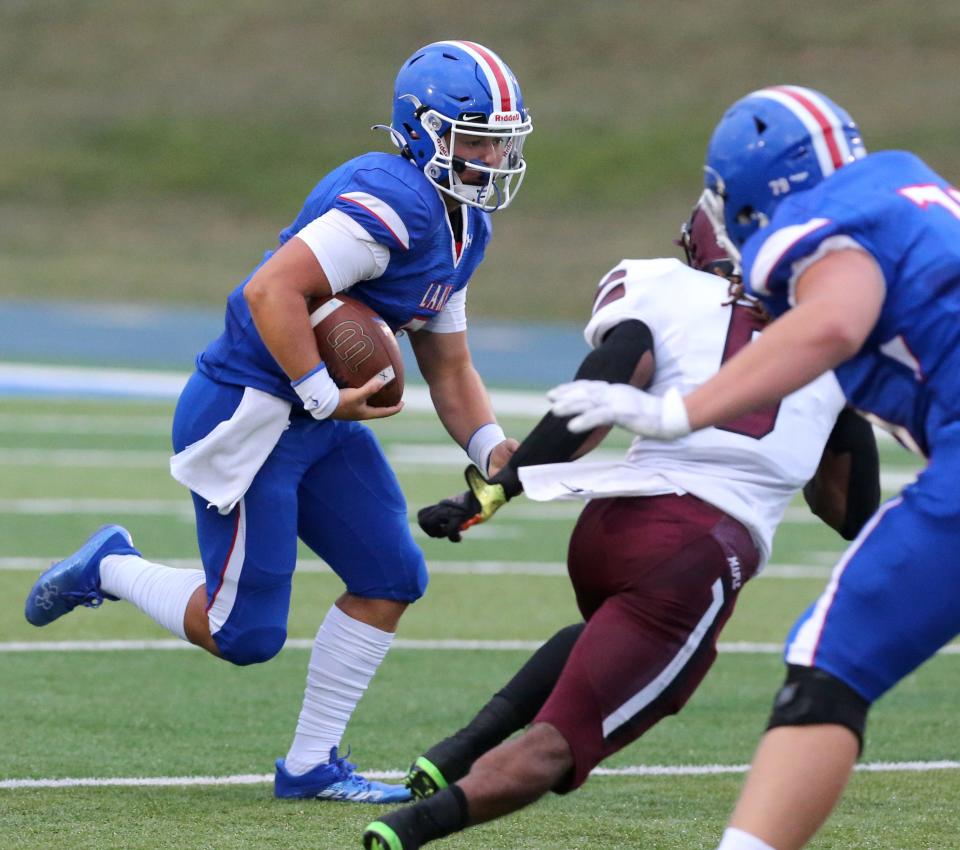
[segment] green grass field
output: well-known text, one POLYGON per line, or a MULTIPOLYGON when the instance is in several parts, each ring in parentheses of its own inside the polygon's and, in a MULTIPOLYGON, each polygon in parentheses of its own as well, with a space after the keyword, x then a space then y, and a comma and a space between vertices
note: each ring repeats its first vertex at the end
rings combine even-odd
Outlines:
MULTIPOLYGON (((22 643, 164 639, 166 635, 125 602, 76 612, 40 632, 22 620, 23 595, 44 563, 73 549, 90 530, 108 519, 126 524, 145 553, 156 561, 196 558, 187 494, 164 473, 170 405, 6 398, 0 401, 0 538, 5 542, 0 563, 0 848, 22 848, 352 848, 377 809, 360 805, 275 802, 266 776, 289 743, 301 697, 307 650, 289 647, 267 665, 239 670, 191 649, 11 651, 22 643), (203 777, 207 784, 36 787, 36 780, 203 777), (225 777, 247 776, 247 784, 225 784, 225 777)), ((460 544, 421 540, 435 571, 426 597, 411 608, 400 629, 401 646, 391 652, 348 728, 346 739, 362 767, 372 771, 401 771, 422 750, 460 725, 523 662, 528 650, 423 648, 422 640, 539 641, 576 617, 571 590, 559 567, 576 510, 571 505, 537 505, 520 499, 460 544)), ((805 521, 798 505, 778 535, 771 573, 748 586, 722 641, 754 644, 753 651, 727 651, 685 711, 609 761, 606 767, 743 765, 748 763, 781 675, 780 657, 765 644, 778 644, 792 618, 817 594, 825 579, 818 576, 842 547, 833 532, 805 521), (806 565, 812 575, 788 579, 778 565, 806 565)), ((713 848, 743 778, 740 772, 688 775, 604 775, 567 798, 550 798, 522 813, 449 839, 443 846, 452 848, 713 848)), ((955 769, 859 772, 835 817, 812 846, 821 850, 950 848, 957 846, 955 800, 960 790, 960 771, 955 769)), ((905 763, 956 759, 960 726, 951 710, 960 684, 960 657, 948 653, 933 660, 877 705, 870 724, 865 762, 905 763)), ((461 489, 460 460, 424 465, 416 449, 446 442, 432 415, 408 412, 375 426, 397 467, 412 509, 461 489)), ((307 553, 296 579, 289 636, 308 642, 338 589, 337 580, 307 553)), ((884 444, 884 471, 908 475, 915 465, 903 451, 884 444)), ((532 421, 519 418, 507 421, 509 431, 521 434, 532 421)))

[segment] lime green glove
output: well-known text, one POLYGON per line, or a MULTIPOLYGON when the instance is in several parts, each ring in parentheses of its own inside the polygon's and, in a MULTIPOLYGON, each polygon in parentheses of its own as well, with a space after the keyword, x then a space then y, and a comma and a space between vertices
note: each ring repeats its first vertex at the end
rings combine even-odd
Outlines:
POLYGON ((487 521, 509 500, 502 485, 492 483, 485 478, 476 466, 470 465, 465 470, 465 477, 469 490, 458 495, 421 509, 418 513, 418 523, 425 533, 434 538, 447 538, 453 542, 460 542, 461 532, 474 525, 487 521))

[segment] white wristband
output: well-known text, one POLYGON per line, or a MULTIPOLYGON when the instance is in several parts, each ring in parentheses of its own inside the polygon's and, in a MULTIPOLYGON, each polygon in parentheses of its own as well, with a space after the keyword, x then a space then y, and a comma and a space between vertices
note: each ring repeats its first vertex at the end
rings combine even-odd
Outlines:
POLYGON ((491 454, 495 447, 506 439, 503 429, 496 423, 488 423, 476 429, 469 439, 466 448, 466 452, 472 462, 480 469, 485 477, 488 473, 488 466, 491 454))
POLYGON ((310 413, 313 417, 320 420, 328 418, 335 410, 340 401, 340 391, 329 375, 325 365, 321 364, 296 381, 292 381, 291 385, 302 401, 304 409, 310 413))
POLYGON ((686 436, 691 430, 685 403, 679 389, 672 387, 662 397, 663 404, 661 410, 661 430, 663 438, 670 439, 686 436))

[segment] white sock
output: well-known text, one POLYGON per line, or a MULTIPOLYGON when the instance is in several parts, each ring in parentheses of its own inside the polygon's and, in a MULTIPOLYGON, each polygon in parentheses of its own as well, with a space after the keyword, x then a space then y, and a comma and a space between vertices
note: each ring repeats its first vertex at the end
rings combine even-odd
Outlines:
POLYGON ((187 604, 197 588, 204 584, 205 576, 202 570, 179 569, 152 563, 136 555, 108 555, 102 559, 100 566, 101 589, 105 592, 132 603, 156 622, 178 637, 185 640, 184 620, 187 604))
POLYGON ((350 617, 334 605, 328 612, 317 634, 311 654, 304 699, 293 742, 285 759, 286 770, 293 775, 302 775, 319 764, 328 762, 331 748, 339 745, 346 726, 359 701, 393 641, 394 634, 380 630, 350 617))
POLYGON ((725 830, 720 844, 716 850, 774 850, 776 849, 751 834, 735 828, 729 827, 725 830))

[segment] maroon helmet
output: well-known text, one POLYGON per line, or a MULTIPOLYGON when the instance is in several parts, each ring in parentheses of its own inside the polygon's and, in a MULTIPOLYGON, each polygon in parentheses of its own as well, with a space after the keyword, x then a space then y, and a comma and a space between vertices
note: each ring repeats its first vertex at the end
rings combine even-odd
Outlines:
POLYGON ((734 258, 738 255, 725 244, 728 240, 722 227, 722 209, 718 211, 711 208, 714 199, 705 192, 694 207, 689 220, 682 225, 679 243, 684 250, 688 264, 695 269, 721 275, 728 279, 739 274, 739 264, 734 258))

